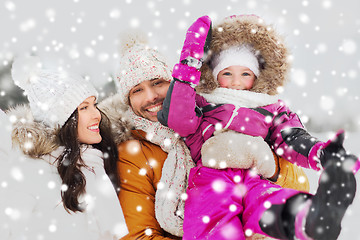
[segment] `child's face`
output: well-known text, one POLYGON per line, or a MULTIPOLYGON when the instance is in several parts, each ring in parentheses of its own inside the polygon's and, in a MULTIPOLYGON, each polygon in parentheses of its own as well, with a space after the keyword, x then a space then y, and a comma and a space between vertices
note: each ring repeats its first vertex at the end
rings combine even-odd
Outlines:
POLYGON ((226 68, 219 72, 218 77, 217 75, 217 80, 220 86, 220 87, 233 89, 240 90, 247 90, 251 89, 253 85, 256 78, 256 77, 252 71, 248 68, 243 66, 231 66, 227 68, 226 68))

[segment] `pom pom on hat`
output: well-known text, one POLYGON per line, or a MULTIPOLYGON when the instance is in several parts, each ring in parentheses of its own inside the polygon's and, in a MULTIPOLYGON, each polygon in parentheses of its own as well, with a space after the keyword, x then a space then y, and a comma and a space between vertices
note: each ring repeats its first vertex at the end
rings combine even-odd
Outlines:
POLYGON ((15 83, 17 85, 24 90, 27 96, 32 113, 35 120, 43 123, 51 127, 61 126, 62 127, 71 115, 86 98, 93 96, 97 97, 98 95, 92 84, 81 77, 76 75, 67 73, 63 71, 58 71, 47 69, 42 69, 40 59, 37 57, 22 57, 15 59, 15 60, 12 66, 12 76, 15 83))
POLYGON ((120 43, 119 46, 119 52, 121 56, 123 56, 131 49, 136 46, 140 46, 140 47, 149 45, 148 44, 148 39, 144 32, 137 31, 128 31, 125 33, 120 34, 119 39, 120 43))
POLYGON ((36 76, 39 71, 40 71, 42 64, 40 58, 36 57, 23 56, 16 59, 12 66, 11 73, 15 84, 21 88, 26 88, 32 82, 36 80, 36 76))
POLYGON ((147 40, 146 35, 140 32, 128 32, 121 36, 119 50, 121 55, 118 73, 115 81, 121 101, 126 104, 129 104, 128 99, 129 93, 132 88, 144 81, 160 78, 169 81, 172 79, 170 69, 165 59, 158 51, 147 46, 147 40))

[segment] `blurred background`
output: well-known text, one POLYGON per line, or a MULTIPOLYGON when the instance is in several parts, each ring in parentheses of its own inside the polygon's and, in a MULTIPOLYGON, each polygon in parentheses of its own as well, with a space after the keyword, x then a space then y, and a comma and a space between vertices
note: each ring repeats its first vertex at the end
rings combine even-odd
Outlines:
MULTIPOLYGON (((215 24, 225 17, 235 14, 257 14, 283 34, 292 54, 292 68, 288 83, 280 94, 294 112, 298 114, 309 131, 322 140, 326 140, 338 129, 345 129, 347 133, 346 148, 359 156, 360 152, 360 27, 360 1, 348 0, 223 0, 219 1, 201 0, 109 0, 97 1, 75 0, 33 0, 29 1, 13 0, 5 0, 0 3, 0 109, 5 110, 12 106, 27 101, 22 91, 12 83, 10 73, 12 61, 16 56, 29 54, 37 55, 46 60, 48 64, 79 73, 95 84, 103 98, 116 91, 113 79, 117 72, 119 35, 134 29, 143 31, 149 37, 149 46, 156 48, 166 56, 171 67, 178 61, 186 30, 194 20, 203 15, 209 15, 215 24)), ((355 223, 360 216, 360 201, 358 195, 354 205, 344 221, 344 229, 339 239, 360 239, 355 223)), ((316 190, 318 174, 308 170, 312 191, 316 190)))

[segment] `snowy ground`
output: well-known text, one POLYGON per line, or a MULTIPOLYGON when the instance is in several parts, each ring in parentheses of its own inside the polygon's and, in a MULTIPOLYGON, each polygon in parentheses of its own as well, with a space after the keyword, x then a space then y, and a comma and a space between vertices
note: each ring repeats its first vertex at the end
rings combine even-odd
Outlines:
MULTIPOLYGON (((346 214, 343 220, 342 225, 343 228, 338 240, 360 240, 360 235, 358 229, 359 225, 360 211, 360 191, 358 186, 358 191, 352 205, 351 205, 346 214)), ((346 135, 345 146, 347 150, 359 156, 360 150, 360 131, 355 133, 347 133, 346 135)), ((309 179, 310 185, 310 189, 311 193, 315 193, 318 184, 319 175, 316 171, 306 170, 309 179)), ((324 141, 328 138, 328 134, 321 133, 321 134, 317 133, 313 133, 313 135, 324 141)), ((360 173, 358 173, 356 177, 359 187, 360 181, 360 173)))

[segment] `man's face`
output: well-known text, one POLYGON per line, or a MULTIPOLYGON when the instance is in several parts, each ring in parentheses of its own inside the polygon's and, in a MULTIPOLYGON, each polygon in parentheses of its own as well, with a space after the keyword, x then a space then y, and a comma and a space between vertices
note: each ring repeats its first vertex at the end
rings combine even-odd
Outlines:
POLYGON ((163 102, 166 96, 166 94, 170 84, 170 82, 163 79, 155 79, 151 80, 147 80, 142 82, 131 89, 129 93, 129 101, 132 108, 135 114, 142 117, 154 122, 158 121, 157 116, 157 112, 161 110, 163 102))

